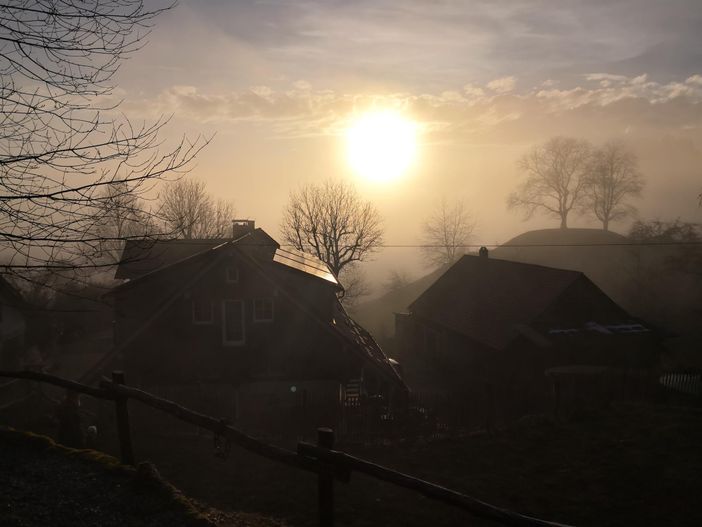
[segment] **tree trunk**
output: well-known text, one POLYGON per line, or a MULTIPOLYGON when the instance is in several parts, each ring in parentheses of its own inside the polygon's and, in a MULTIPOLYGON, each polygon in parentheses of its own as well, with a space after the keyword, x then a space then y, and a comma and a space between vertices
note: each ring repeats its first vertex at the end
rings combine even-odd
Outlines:
POLYGON ((609 223, 609 218, 607 218, 603 220, 603 229, 604 231, 608 231, 609 223))
POLYGON ((561 217, 561 221, 560 228, 563 229, 567 229, 567 217, 566 215, 562 215, 561 217))

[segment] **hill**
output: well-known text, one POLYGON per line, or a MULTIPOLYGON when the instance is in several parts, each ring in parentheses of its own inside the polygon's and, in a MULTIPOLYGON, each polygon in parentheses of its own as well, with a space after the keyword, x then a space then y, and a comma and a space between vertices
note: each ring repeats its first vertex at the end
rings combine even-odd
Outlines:
POLYGON ((406 312, 409 305, 424 291, 431 285, 445 272, 446 268, 440 268, 404 286, 389 292, 374 300, 360 304, 349 310, 354 319, 365 328, 382 344, 390 337, 394 336, 394 313, 406 312))
POLYGON ((0 525, 9 527, 68 526, 75 527, 99 525, 103 527, 234 527, 238 526, 263 527, 284 527, 282 523, 256 515, 241 513, 226 513, 206 507, 186 497, 161 477, 153 465, 144 463, 135 468, 124 466, 111 456, 91 450, 77 450, 64 447, 45 437, 0 427, 0 505, 0 525))
POLYGON ((491 251, 490 257, 578 271, 582 272, 617 302, 626 308, 628 303, 630 278, 637 272, 638 253, 639 248, 631 246, 628 238, 616 233, 599 229, 543 229, 526 232, 517 236, 491 251))

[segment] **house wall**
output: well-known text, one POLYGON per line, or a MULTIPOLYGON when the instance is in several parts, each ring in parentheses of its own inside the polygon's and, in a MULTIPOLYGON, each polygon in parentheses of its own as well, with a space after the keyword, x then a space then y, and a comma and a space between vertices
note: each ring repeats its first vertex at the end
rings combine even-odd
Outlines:
POLYGON ((544 371, 553 359, 550 350, 540 348, 523 338, 517 338, 508 349, 499 350, 491 348, 450 330, 438 327, 414 315, 408 315, 398 326, 398 337, 402 351, 401 362, 405 379, 418 404, 430 409, 440 422, 461 428, 473 429, 494 426, 511 421, 525 414, 544 411, 548 408, 550 387, 544 375, 544 371), (435 345, 427 346, 427 333, 439 335, 435 345))
MULTIPOLYGON (((429 394, 434 400, 439 394, 448 397, 454 405, 461 406, 460 412, 486 417, 491 413, 496 421, 513 419, 523 414, 549 410, 551 402, 551 386, 543 373, 550 367, 572 364, 606 365, 621 368, 651 368, 656 366, 661 347, 653 333, 610 335, 581 331, 576 338, 565 337, 549 339, 552 345, 538 345, 524 336, 515 337, 504 350, 492 349, 465 336, 425 320, 415 314, 398 315, 396 327, 400 361, 410 389, 421 394, 429 394)), ((523 321, 544 335, 552 328, 583 328, 588 322, 611 323, 627 323, 630 319, 629 315, 586 278, 582 278, 576 281, 534 321, 523 321)), ((481 417, 472 419, 481 423, 481 417)))
POLYGON ((126 290, 115 298, 117 345, 129 338, 170 297, 177 296, 170 306, 124 351, 124 367, 128 374, 130 383, 175 397, 178 402, 238 420, 268 412, 282 420, 293 401, 297 412, 307 408, 320 419, 337 408, 340 391, 349 379, 361 377, 361 359, 344 349, 341 342, 320 324, 315 317, 326 323, 331 321, 335 293, 333 289, 294 270, 287 271, 270 262, 263 262, 260 270, 233 252, 212 263, 195 261, 174 273, 165 271, 143 285, 126 290), (234 345, 223 341, 223 302, 227 300, 242 300, 244 307, 244 342, 234 345), (254 321, 254 299, 271 299, 273 303, 273 321, 254 321), (206 323, 193 321, 193 302, 197 298, 212 306, 212 320, 206 323), (234 284, 227 281, 227 267, 238 268, 238 280, 234 284), (201 278, 181 292, 182 287, 205 271, 201 278), (276 274, 275 284, 265 277, 266 273, 276 274), (292 385, 300 387, 300 392, 289 392, 292 385), (306 398, 304 406, 299 400, 303 392, 306 398), (225 407, 217 408, 222 401, 228 401, 225 407), (282 290, 276 283, 285 284, 282 290))

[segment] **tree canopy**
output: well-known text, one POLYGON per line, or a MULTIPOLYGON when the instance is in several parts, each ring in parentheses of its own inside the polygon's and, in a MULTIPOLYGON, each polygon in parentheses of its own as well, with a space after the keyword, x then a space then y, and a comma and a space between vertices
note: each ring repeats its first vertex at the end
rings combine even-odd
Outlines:
POLYGON ((198 139, 193 142, 183 139, 164 152, 159 135, 167 120, 161 119, 152 123, 136 123, 119 114, 113 95, 113 77, 125 59, 140 49, 155 19, 164 9, 148 10, 141 0, 24 0, 3 5, 0 11, 0 156, 0 244, 3 248, 4 272, 26 269, 63 269, 70 266, 99 267, 108 264, 90 257, 106 242, 128 239, 131 233, 101 230, 104 211, 124 206, 127 212, 134 204, 128 200, 115 201, 115 191, 140 196, 150 191, 157 182, 170 174, 187 172, 193 159, 206 142, 198 139))
POLYGON ((353 264, 365 260, 381 246, 383 238, 382 220, 379 213, 370 201, 363 200, 351 185, 341 180, 327 180, 318 184, 308 184, 295 191, 291 192, 281 225, 281 231, 285 241, 297 249, 314 255, 326 263, 338 278, 346 268, 353 270, 353 276, 358 277, 353 264))

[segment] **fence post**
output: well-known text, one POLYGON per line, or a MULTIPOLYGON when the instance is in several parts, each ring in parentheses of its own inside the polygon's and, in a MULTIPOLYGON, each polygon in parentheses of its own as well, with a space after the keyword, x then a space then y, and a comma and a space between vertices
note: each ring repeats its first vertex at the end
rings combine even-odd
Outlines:
MULTIPOLYGON (((328 471, 319 473, 318 480, 318 491, 319 523, 320 527, 333 527, 334 523, 334 481, 331 468, 330 466, 328 471)), ((333 449, 334 445, 334 431, 329 428, 317 428, 317 447, 328 449, 333 449)))
MULTIPOLYGON (((121 458, 122 463, 126 465, 135 465, 135 460, 131 436, 128 408, 127 405, 127 398, 117 395, 115 399, 115 407, 121 458)), ((112 380, 114 384, 125 385, 125 376, 123 372, 119 371, 112 371, 112 380)))

